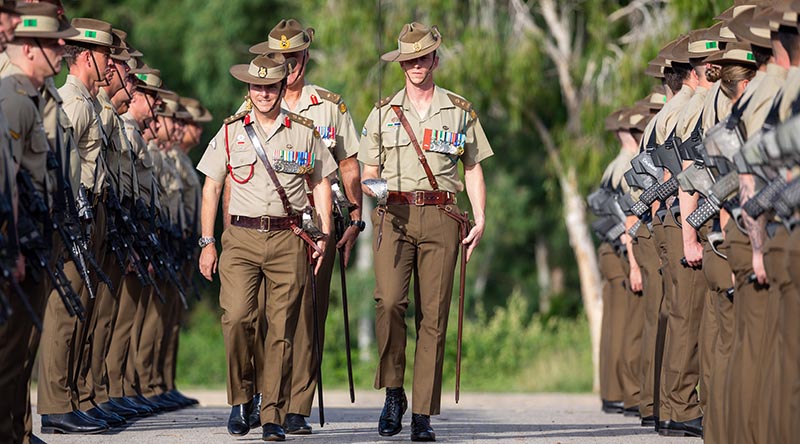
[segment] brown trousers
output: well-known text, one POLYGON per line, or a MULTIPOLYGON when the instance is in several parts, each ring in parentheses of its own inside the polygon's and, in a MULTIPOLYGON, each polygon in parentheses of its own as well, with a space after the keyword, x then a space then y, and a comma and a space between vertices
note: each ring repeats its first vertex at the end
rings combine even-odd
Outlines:
MULTIPOLYGON (((388 207, 383 224, 383 241, 378 249, 376 230, 373 245, 376 285, 374 296, 376 303, 376 333, 379 362, 374 387, 378 389, 386 387, 402 387, 404 382, 407 332, 405 315, 409 302, 410 279, 413 273, 415 279, 414 296, 417 339, 414 364, 412 403, 412 413, 435 415, 440 413, 444 351, 449 309, 452 297, 454 273, 459 251, 459 224, 435 206, 393 206, 388 207)), ((381 219, 376 210, 372 215, 373 226, 380 230, 381 219)))
POLYGON ((668 333, 667 328, 668 316, 674 288, 669 261, 667 242, 663 223, 657 215, 653 220, 653 232, 661 265, 660 270, 663 289, 661 299, 659 303, 655 352, 653 360, 654 408, 653 413, 661 422, 670 419, 670 407, 663 387, 669 383, 665 379, 665 374, 663 366, 664 353, 668 333))
MULTIPOLYGON (((704 403, 704 440, 709 443, 727 443, 725 408, 725 380, 730 358, 733 338, 733 305, 727 297, 727 290, 733 287, 731 271, 727 261, 713 252, 710 242, 704 241, 703 270, 709 290, 704 313, 701 347, 701 369, 704 379, 701 380, 701 397, 704 403)), ((724 255, 728 250, 724 242, 718 247, 724 255)))
POLYGON ((600 271, 604 281, 603 286, 603 315, 601 327, 600 360, 600 387, 601 399, 609 401, 623 401, 624 397, 622 369, 623 369, 623 346, 625 330, 626 292, 624 285, 626 277, 623 267, 612 246, 604 241, 598 249, 600 271))
MULTIPOLYGON (((630 271, 630 265, 627 255, 621 255, 619 259, 625 273, 625 312, 623 320, 624 328, 622 350, 622 384, 624 395, 623 400, 625 408, 638 407, 640 402, 642 377, 641 355, 642 345, 642 333, 644 325, 644 312, 645 304, 641 294, 634 294, 630 289, 629 281, 630 271)), ((630 251, 626 254, 635 254, 630 251)))
MULTIPOLYGON (((291 392, 286 394, 288 401, 288 412, 305 416, 310 415, 317 382, 317 361, 314 346, 314 318, 310 280, 306 284, 305 293, 301 301, 301 312, 293 341, 292 375, 291 392)), ((328 312, 330 297, 330 285, 337 253, 336 246, 332 237, 327 244, 324 258, 320 269, 316 276, 310 274, 308 279, 316 279, 317 315, 319 326, 320 353, 324 349, 325 325, 328 312)))
POLYGON ((749 418, 757 397, 762 396, 756 392, 757 388, 755 379, 758 367, 762 365, 762 354, 761 345, 768 294, 767 290, 747 281, 753 272, 752 261, 752 249, 748 236, 740 231, 732 218, 725 228, 725 236, 728 247, 728 262, 735 276, 734 322, 734 336, 733 347, 726 381, 728 434, 731 443, 753 442, 755 436, 749 418))
POLYGON ((665 399, 669 404, 670 416, 661 416, 659 420, 689 421, 702 416, 696 388, 699 381, 699 366, 698 343, 701 322, 707 289, 702 270, 685 267, 679 263, 683 257, 683 241, 681 229, 672 215, 668 214, 664 221, 664 231, 668 247, 667 252, 674 292, 668 293, 670 300, 666 339, 664 353, 661 392, 663 406, 665 399))
POLYGON ((663 291, 663 285, 660 270, 660 262, 654 236, 644 224, 637 231, 637 240, 633 247, 635 256, 641 269, 643 285, 644 323, 642 331, 641 352, 641 385, 639 409, 642 417, 653 416, 654 390, 653 386, 654 380, 654 361, 659 312, 663 291))
POLYGON ((779 225, 774 237, 766 243, 764 261, 768 277, 770 281, 769 298, 763 345, 767 359, 764 360, 766 365, 761 374, 761 395, 769 402, 762 404, 764 410, 757 418, 758 442, 788 442, 792 440, 791 430, 790 397, 793 381, 797 378, 798 368, 789 364, 797 359, 799 335, 797 321, 799 315, 798 304, 800 297, 787 267, 789 234, 785 227, 779 225))
MULTIPOLYGON (((263 424, 271 423, 282 424, 286 413, 286 400, 284 396, 291 381, 290 369, 292 356, 293 337, 299 316, 300 300, 303 294, 309 268, 305 244, 290 231, 260 232, 231 225, 222 236, 222 252, 219 262, 221 284, 220 305, 223 311, 221 321, 226 350, 229 374, 242 374, 240 370, 252 364, 253 351, 257 331, 255 321, 258 315, 259 286, 264 279, 267 292, 267 299, 264 305, 268 324, 265 359, 259 385, 262 391, 261 419, 263 424)), ((253 387, 241 387, 245 391, 253 387)))
MULTIPOLYGON (((76 347, 78 326, 80 323, 76 317, 70 317, 58 293, 51 291, 47 301, 43 322, 44 326, 41 338, 39 356, 39 368, 37 388, 37 413, 42 414, 59 414, 68 413, 78 408, 78 401, 77 394, 72 389, 73 381, 75 376, 74 359, 74 348, 76 347)), ((70 259, 64 262, 64 274, 72 284, 76 292, 80 292, 84 284, 82 278, 75 265, 70 259)))
POLYGON ((116 321, 113 328, 105 361, 108 377, 108 396, 116 398, 134 394, 132 393, 125 393, 124 386, 125 369, 129 358, 129 351, 135 316, 141 293, 143 289, 137 278, 132 274, 127 274, 120 283, 119 296, 119 307, 116 321))
POLYGON ((175 296, 172 290, 172 285, 165 280, 156 279, 157 284, 165 299, 163 303, 152 290, 149 302, 144 313, 136 357, 137 362, 136 369, 138 380, 139 388, 144 396, 149 397, 155 396, 164 392, 164 383, 162 349, 163 339, 167 334, 169 316, 175 296))
POLYGON ((79 373, 78 386, 81 402, 80 406, 84 411, 93 407, 89 400, 93 399, 95 403, 102 403, 108 401, 108 393, 107 386, 108 382, 105 360, 111 337, 112 329, 119 306, 119 290, 123 276, 115 255, 111 251, 106 251, 102 267, 114 286, 113 292, 105 283, 99 283, 92 318, 86 343, 84 344, 82 366, 79 373))
MULTIPOLYGON (((790 418, 791 429, 791 436, 799 436, 800 432, 800 378, 796 377, 800 364, 800 352, 796 349, 787 349, 792 351, 787 354, 787 361, 784 367, 784 376, 789 382, 791 389, 787 394, 788 409, 786 410, 790 418)), ((795 227, 790 234, 790 238, 787 247, 788 253, 785 266, 788 272, 794 287, 800 293, 800 227, 795 227)), ((786 336, 796 340, 800 335, 800 323, 796 322, 800 315, 798 308, 798 303, 795 299, 794 304, 786 305, 792 307, 790 311, 783 313, 787 324, 786 336)), ((797 347, 796 343, 792 342, 789 347, 797 347)))
MULTIPOLYGON (((0 394, 0 433, 1 441, 22 442, 25 436, 30 433, 30 424, 26 424, 30 414, 30 406, 29 393, 33 362, 38 347, 40 335, 35 329, 30 315, 26 310, 19 298, 12 290, 8 288, 7 297, 13 312, 10 318, 0 328, 0 394)), ((44 275, 45 271, 35 277, 30 267, 26 267, 26 276, 20 285, 37 316, 42 319, 50 283, 44 275)), ((5 292, 5 287, 0 290, 5 292)))
MULTIPOLYGON (((132 326, 131 336, 124 376, 123 386, 126 397, 138 394, 143 394, 143 385, 139 375, 145 376, 150 374, 150 369, 147 364, 144 354, 139 352, 139 346, 141 339, 144 326, 144 321, 151 303, 159 303, 153 301, 158 299, 151 287, 145 287, 140 294, 138 304, 132 326)), ((159 285, 157 279, 155 285, 159 285)))

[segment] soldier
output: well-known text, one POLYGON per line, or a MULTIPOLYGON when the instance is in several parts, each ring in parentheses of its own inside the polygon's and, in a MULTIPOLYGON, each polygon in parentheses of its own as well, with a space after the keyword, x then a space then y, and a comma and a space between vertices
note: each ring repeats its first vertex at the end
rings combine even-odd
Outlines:
MULTIPOLYGON (((399 63, 405 74, 405 89, 378 102, 368 118, 363 130, 358 159, 363 165, 362 179, 384 179, 388 192, 372 219, 376 230, 374 249, 376 288, 376 332, 380 360, 375 381, 375 389, 386 388, 386 399, 379 423, 379 435, 393 436, 402 430, 402 417, 407 407, 404 385, 406 335, 405 313, 412 270, 415 275, 415 293, 418 337, 414 366, 411 440, 432 441, 436 437, 430 423, 430 415, 439 415, 445 337, 456 261, 460 245, 466 261, 479 243, 485 226, 485 186, 480 162, 493 154, 476 113, 471 104, 461 97, 435 85, 433 75, 439 61, 436 51, 442 42, 438 28, 412 23, 404 25, 398 39, 398 49, 382 55, 382 60, 399 63), (466 187, 476 224, 469 230, 469 221, 455 208, 455 194, 466 189, 459 179, 457 166, 459 158, 464 166, 466 187)), ((363 191, 375 195, 366 185, 363 191)))
MULTIPOLYGON (((109 55, 113 40, 110 24, 92 19, 73 19, 72 25, 81 33, 77 36, 69 39, 66 56, 70 72, 66 83, 59 91, 64 101, 64 109, 71 123, 77 150, 80 155, 81 183, 87 198, 80 199, 82 208, 89 209, 97 216, 94 222, 94 234, 101 237, 104 233, 104 209, 100 202, 104 172, 97 161, 100 150, 100 133, 94 102, 98 82, 104 82, 107 70, 111 65, 109 55)), ((63 309, 56 306, 57 297, 50 297, 43 334, 38 389, 39 397, 38 410, 42 416, 42 430, 46 433, 58 432, 73 433, 95 433, 107 430, 108 420, 115 424, 123 423, 124 419, 106 414, 100 408, 88 410, 96 419, 78 412, 79 399, 72 386, 75 369, 70 367, 75 363, 79 345, 73 342, 73 338, 82 338, 85 326, 74 322, 63 309)), ((86 286, 95 285, 91 282, 82 282, 84 302, 88 300, 86 286)), ((74 282, 81 282, 82 276, 71 271, 75 278, 74 282)), ((71 270, 77 265, 69 264, 71 270)), ((93 247, 98 247, 99 242, 95 242, 93 247)))
POLYGON ((336 170, 335 162, 322 143, 312 121, 279 108, 291 67, 281 54, 270 53, 256 58, 247 65, 235 65, 230 70, 233 77, 247 84, 253 109, 228 118, 208 147, 197 168, 206 175, 201 209, 200 272, 210 281, 217 268, 217 255, 213 237, 218 202, 226 175, 231 174, 230 225, 223 233, 223 253, 219 262, 221 283, 220 304, 223 310, 222 325, 226 346, 229 375, 239 375, 243 367, 249 365, 255 343, 255 322, 258 312, 258 287, 264 278, 267 289, 265 307, 268 326, 264 368, 260 376, 262 394, 261 419, 263 441, 281 441, 285 439, 283 425, 286 413, 285 387, 290 383, 293 335, 299 314, 300 302, 308 276, 308 258, 312 256, 318 271, 326 244, 325 236, 331 229, 331 200, 328 176, 336 170), (303 185, 305 176, 309 179, 324 235, 315 243, 303 229, 300 213, 308 204, 303 185), (307 254, 304 242, 308 244, 313 254, 307 254))
MULTIPOLYGON (((250 53, 257 54, 272 51, 283 53, 285 57, 297 59, 297 64, 287 80, 287 89, 282 105, 285 109, 313 120, 326 146, 331 152, 337 162, 344 192, 349 200, 349 220, 345 220, 346 214, 339 214, 334 207, 334 217, 343 224, 348 224, 342 232, 336 232, 336 241, 328 243, 320 271, 316 276, 318 329, 315 329, 310 284, 306 286, 306 294, 301 301, 301 315, 295 336, 292 369, 292 382, 290 392, 286 394, 288 406, 285 428, 289 434, 309 434, 312 430, 306 419, 310 414, 315 390, 318 364, 315 350, 319 349, 321 358, 324 341, 324 327, 327 316, 330 294, 330 283, 337 249, 341 250, 345 266, 357 237, 366 225, 361 219, 361 201, 360 172, 356 155, 358 147, 358 138, 351 116, 341 96, 316 85, 306 83, 306 69, 309 59, 309 47, 313 40, 314 32, 312 28, 304 29, 300 23, 293 19, 280 21, 270 32, 267 40, 250 48, 250 53), (318 331, 318 339, 314 339, 314 331, 318 331)), ((244 418, 240 417, 238 421, 242 428, 244 418)))
MULTIPOLYGON (((760 398, 755 397, 763 354, 761 343, 765 327, 764 323, 768 301, 767 277, 763 262, 765 234, 761 225, 742 211, 740 223, 733 217, 725 228, 725 239, 729 246, 727 258, 736 277, 734 313, 735 317, 734 341, 727 382, 727 390, 730 394, 728 420, 728 437, 737 442, 753 442, 757 439, 756 410, 752 408, 760 398), (746 229, 740 230, 739 223, 746 229), (750 278, 754 273, 756 280, 750 278)), ((774 99, 786 77, 789 64, 788 55, 777 39, 771 41, 768 21, 755 13, 761 11, 761 6, 741 13, 729 23, 729 27, 740 39, 750 43, 759 69, 734 106, 731 118, 738 116, 743 128, 741 136, 745 140, 760 130, 769 114, 774 99)), ((739 174, 739 201, 743 206, 755 194, 755 177, 750 174, 739 174)), ((723 84, 726 74, 723 70, 723 84)))
POLYGON ((118 291, 127 263, 127 254, 124 250, 125 242, 122 238, 122 217, 119 206, 121 201, 131 188, 130 175, 123 176, 122 166, 131 164, 123 159, 131 158, 127 141, 121 137, 118 117, 113 99, 128 101, 126 94, 122 100, 117 94, 125 88, 125 79, 130 69, 126 62, 131 58, 124 41, 126 33, 112 29, 114 47, 109 55, 113 68, 106 72, 105 84, 99 87, 96 97, 102 144, 103 157, 106 168, 107 217, 108 233, 101 266, 113 284, 113 289, 102 282, 98 287, 92 320, 92 324, 88 326, 87 341, 81 351, 83 368, 79 369, 78 388, 83 409, 90 409, 92 405, 101 404, 103 410, 114 413, 125 418, 132 418, 138 414, 135 410, 118 404, 110 400, 107 391, 107 379, 105 360, 113 322, 118 308, 118 291))
POLYGON ((16 6, 16 2, 5 1, 0 4, 0 52, 8 62, 2 73, 4 78, 0 84, 0 177, 4 210, 3 219, 3 253, 12 257, 3 257, 4 266, 10 269, 13 280, 20 284, 24 294, 16 294, 4 282, 0 288, 14 313, 0 325, 0 389, 4 395, 0 405, 0 435, 9 442, 22 443, 25 438, 25 413, 31 408, 25 390, 29 387, 32 367, 30 348, 36 349, 38 337, 34 332, 33 316, 42 317, 47 288, 43 270, 36 270, 36 277, 31 267, 36 261, 26 261, 18 237, 28 235, 27 230, 14 230, 22 219, 28 219, 28 224, 37 224, 40 231, 43 227, 25 213, 21 220, 16 181, 17 170, 23 169, 36 179, 36 190, 29 190, 48 200, 51 196, 41 193, 52 189, 52 184, 47 183, 46 163, 47 141, 38 136, 42 135, 40 115, 32 99, 39 95, 32 83, 41 82, 53 73, 42 67, 46 55, 32 45, 36 37, 41 36, 44 42, 51 42, 46 37, 53 36, 56 44, 48 46, 48 54, 55 56, 63 50, 59 46, 59 24, 50 22, 47 26, 28 28, 31 38, 26 38, 21 42, 14 42, 15 30, 20 23, 22 10, 16 6), (6 50, 10 50, 19 64, 23 47, 28 54, 35 55, 35 60, 24 64, 24 69, 10 63, 6 50), (35 311, 28 314, 21 299, 24 295, 35 311), (31 80, 27 73, 36 69, 35 79, 31 80), (27 87, 22 94, 16 90, 20 84, 27 87), (13 78, 7 76, 12 73, 17 74, 13 78), (13 49, 7 48, 11 44, 15 45, 13 49))

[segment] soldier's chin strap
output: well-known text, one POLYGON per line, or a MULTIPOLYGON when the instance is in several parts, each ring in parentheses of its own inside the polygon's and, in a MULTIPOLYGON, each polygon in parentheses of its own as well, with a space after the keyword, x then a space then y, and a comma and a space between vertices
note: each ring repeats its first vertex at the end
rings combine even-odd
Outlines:
POLYGON ((122 86, 122 88, 125 92, 130 102, 133 98, 131 93, 126 86, 126 83, 125 78, 123 78, 116 64, 113 64, 113 68, 116 74, 120 79, 122 86))
POLYGON ((39 38, 34 38, 34 42, 35 41, 37 46, 41 52, 47 63, 52 73, 53 77, 57 75, 58 74, 53 64, 45 52, 39 38))
POLYGON ((100 86, 107 86, 108 83, 104 76, 100 74, 99 66, 98 65, 95 58, 93 49, 87 49, 87 51, 89 51, 97 76, 97 83, 100 83, 100 86))
POLYGON ((308 58, 308 49, 304 49, 306 50, 303 50, 302 62, 298 62, 300 69, 294 81, 288 84, 290 86, 295 84, 300 78, 304 73, 305 68, 305 64, 308 58))
POLYGON ((409 76, 407 72, 405 72, 406 77, 411 84, 415 86, 419 87, 425 83, 432 76, 433 70, 434 65, 436 61, 436 53, 434 50, 432 60, 427 72, 424 78, 419 82, 414 82, 409 76))
MULTIPOLYGON (((152 104, 150 103, 149 96, 147 93, 143 93, 146 102, 148 106, 148 109, 150 113, 151 117, 154 122, 157 122, 157 117, 154 109, 152 104)), ((157 133, 153 130, 149 124, 148 124, 145 129, 149 129, 152 134, 154 138, 157 138, 157 133)))

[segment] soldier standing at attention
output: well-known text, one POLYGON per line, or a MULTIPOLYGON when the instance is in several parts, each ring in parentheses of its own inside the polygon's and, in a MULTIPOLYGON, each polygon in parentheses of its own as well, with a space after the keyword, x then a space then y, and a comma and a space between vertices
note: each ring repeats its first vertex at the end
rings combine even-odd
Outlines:
POLYGON ((290 383, 293 338, 300 310, 300 302, 308 277, 310 255, 318 268, 327 243, 324 236, 314 242, 302 228, 301 214, 309 205, 304 186, 308 178, 321 220, 321 231, 326 234, 331 230, 331 197, 328 176, 336 171, 335 161, 323 144, 311 120, 280 109, 291 64, 281 54, 271 53, 254 58, 248 65, 234 65, 229 72, 246 85, 254 108, 229 117, 208 147, 197 168, 206 175, 201 204, 200 272, 210 281, 218 266, 214 230, 218 203, 226 176, 231 175, 230 225, 222 235, 223 253, 219 260, 221 284, 220 301, 229 375, 238 375, 250 362, 256 342, 256 321, 258 310, 259 287, 263 280, 267 290, 265 308, 268 327, 265 346, 266 359, 259 379, 262 392, 261 419, 263 441, 282 441, 286 438, 282 426, 286 413, 285 387, 290 383))
MULTIPOLYGON (((415 274, 415 301, 417 317, 417 344, 414 365, 412 419, 412 441, 434 441, 435 437, 429 417, 440 413, 442 370, 447 322, 453 286, 454 270, 461 242, 466 246, 466 260, 482 238, 485 222, 485 183, 480 162, 493 154, 476 113, 465 99, 435 85, 433 75, 439 61, 436 51, 442 42, 438 28, 412 23, 404 25, 398 39, 398 49, 383 55, 381 60, 399 63, 405 74, 405 88, 375 105, 363 129, 358 158, 363 165, 362 179, 384 179, 388 187, 387 201, 372 215, 376 233, 374 245, 375 275, 376 325, 379 359, 375 388, 386 388, 386 399, 379 423, 379 435, 392 436, 400 432, 407 402, 403 387, 405 367, 406 329, 405 317, 411 274, 415 274), (465 190, 458 173, 458 160, 463 163, 466 188, 476 223, 463 240, 458 231, 466 221, 456 208, 456 193, 465 190)), ((363 191, 375 195, 366 185, 363 191)))

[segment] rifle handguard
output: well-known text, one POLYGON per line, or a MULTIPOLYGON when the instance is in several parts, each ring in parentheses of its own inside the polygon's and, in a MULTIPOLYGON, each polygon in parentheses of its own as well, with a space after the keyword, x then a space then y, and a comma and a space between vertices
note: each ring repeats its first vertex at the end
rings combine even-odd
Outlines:
POLYGON ((794 211, 800 207, 800 179, 795 179, 786 186, 781 192, 779 197, 775 202, 775 209, 781 217, 788 220, 792 215, 794 211), (778 207, 779 202, 781 206, 780 211, 778 207))
POLYGON ((639 220, 628 230, 628 235, 632 238, 636 238, 636 234, 641 226, 643 221, 639 220))
POLYGON ((674 175, 670 179, 658 186, 657 191, 659 200, 663 201, 674 195, 678 192, 679 185, 678 181, 674 175))
POLYGON ((635 204, 631 209, 634 215, 640 218, 649 210, 652 204, 658 197, 658 190, 657 192, 658 184, 653 186, 643 192, 640 198, 640 201, 635 204))
POLYGON ((743 207, 744 211, 751 217, 755 219, 759 217, 767 211, 773 208, 775 202, 780 195, 781 191, 785 188, 786 183, 782 176, 779 176, 760 190, 758 194, 749 200, 743 207))
POLYGON ((703 225, 714 217, 719 213, 720 209, 711 199, 707 200, 688 216, 686 220, 695 230, 699 230, 703 225))

